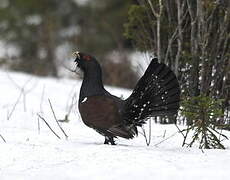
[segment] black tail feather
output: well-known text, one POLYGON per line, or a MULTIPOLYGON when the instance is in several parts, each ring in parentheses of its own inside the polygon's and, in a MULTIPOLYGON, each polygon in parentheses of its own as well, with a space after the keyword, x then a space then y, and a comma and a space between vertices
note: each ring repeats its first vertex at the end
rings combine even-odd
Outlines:
POLYGON ((133 124, 140 125, 144 123, 146 118, 153 116, 171 115, 176 114, 179 108, 180 94, 180 90, 178 81, 175 75, 165 64, 157 62, 157 59, 153 59, 142 77, 137 84, 133 92, 127 100, 124 107, 123 116, 127 124, 133 124))

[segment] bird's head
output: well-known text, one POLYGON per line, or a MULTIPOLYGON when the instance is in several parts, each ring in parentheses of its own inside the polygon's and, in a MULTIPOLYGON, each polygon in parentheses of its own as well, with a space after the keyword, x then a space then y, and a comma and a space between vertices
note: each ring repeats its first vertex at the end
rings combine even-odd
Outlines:
POLYGON ((72 54, 75 56, 75 60, 74 61, 79 68, 84 71, 88 68, 86 67, 92 66, 90 65, 95 64, 96 60, 93 56, 80 52, 77 51, 72 54))

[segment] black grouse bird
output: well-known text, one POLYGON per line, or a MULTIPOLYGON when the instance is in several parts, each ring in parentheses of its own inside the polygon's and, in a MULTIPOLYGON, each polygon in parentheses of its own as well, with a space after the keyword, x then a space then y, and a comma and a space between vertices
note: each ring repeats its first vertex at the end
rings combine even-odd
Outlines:
POLYGON ((105 137, 105 142, 103 143, 115 145, 114 138, 119 137, 129 139, 137 135, 137 126, 142 126, 148 117, 156 116, 175 115, 179 109, 180 93, 179 83, 174 73, 164 64, 157 61, 157 57, 152 60, 144 74, 138 82, 131 95, 125 100, 123 100, 111 94, 104 88, 102 80, 102 71, 100 66, 96 59, 93 57, 84 53, 79 52, 75 52, 76 57, 75 61, 78 67, 84 72, 84 76, 81 88, 78 107, 83 121, 86 125, 92 128, 105 137))

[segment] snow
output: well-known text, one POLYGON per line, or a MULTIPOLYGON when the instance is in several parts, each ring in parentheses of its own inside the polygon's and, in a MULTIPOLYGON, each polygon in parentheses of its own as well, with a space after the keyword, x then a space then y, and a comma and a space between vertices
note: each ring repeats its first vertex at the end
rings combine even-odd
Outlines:
MULTIPOLYGON (((230 144, 229 140, 224 142, 227 150, 206 150, 202 151, 196 147, 190 148, 181 147, 182 141, 182 136, 177 131, 175 125, 165 125, 153 124, 152 129, 152 140, 150 146, 146 147, 144 138, 141 134, 136 138, 132 140, 120 139, 116 140, 117 146, 103 145, 104 138, 83 124, 77 110, 77 104, 75 104, 70 114, 68 123, 61 123, 61 125, 69 137, 67 141, 55 121, 47 99, 50 99, 53 108, 58 119, 63 119, 68 112, 72 104, 77 102, 81 81, 77 80, 44 78, 41 78, 20 73, 0 71, 0 82, 1 86, 0 93, 0 134, 5 138, 6 144, 0 137, 0 179, 3 180, 43 180, 56 179, 60 180, 93 179, 103 180, 128 179, 137 180, 141 179, 150 180, 154 179, 167 180, 171 179, 184 180, 191 180, 198 179, 200 180, 229 179, 228 171, 230 166, 230 144), (38 118, 37 113, 44 117, 51 127, 61 138, 60 140, 51 132, 42 120, 39 121, 40 125, 40 132, 38 129, 38 118), (24 94, 20 93, 22 88, 24 88, 24 94)), ((122 89, 107 87, 109 91, 118 96, 128 97, 130 91, 122 89)), ((230 135, 227 131, 225 134, 230 135)))

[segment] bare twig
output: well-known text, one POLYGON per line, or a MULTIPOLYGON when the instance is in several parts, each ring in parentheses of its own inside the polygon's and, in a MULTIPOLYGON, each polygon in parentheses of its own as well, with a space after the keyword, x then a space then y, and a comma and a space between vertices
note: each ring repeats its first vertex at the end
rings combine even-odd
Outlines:
POLYGON ((43 85, 42 95, 41 95, 40 108, 40 112, 43 113, 43 105, 42 107, 43 104, 45 92, 45 85, 43 85))
POLYGON ((190 126, 189 128, 189 126, 185 129, 184 129, 181 131, 180 132, 186 131, 186 135, 185 133, 184 138, 182 145, 183 148, 184 145, 188 145, 188 146, 190 145, 186 143, 186 140, 189 133, 189 129, 190 130, 194 128, 194 125, 190 126))
POLYGON ((151 128, 152 122, 150 118, 149 123, 149 140, 148 144, 152 143, 151 142, 151 128))
POLYGON ((55 120, 58 126, 65 136, 67 140, 68 138, 68 136, 67 135, 63 129, 60 125, 58 121, 52 106, 50 99, 48 99, 49 103, 51 109, 55 120))
POLYGON ((153 145, 156 146, 157 146, 162 143, 166 141, 176 135, 178 132, 175 132, 175 133, 168 137, 159 142, 153 145))
POLYGON ((148 147, 148 142, 145 130, 143 127, 141 127, 142 131, 141 135, 142 134, 144 136, 146 144, 148 147))
MULTIPOLYGON (((26 90, 26 87, 28 83, 32 80, 32 77, 27 80, 23 85, 24 86, 19 86, 12 78, 7 72, 7 76, 8 78, 15 86, 17 88, 20 90, 20 94, 18 99, 15 104, 10 114, 10 117, 14 111, 16 106, 18 103, 22 95, 23 100, 23 104, 24 112, 28 111, 27 110, 26 105, 26 95, 31 91, 32 91, 37 84, 37 82, 29 89, 26 90)), ((8 120, 10 119, 8 118, 7 118, 8 120)))
POLYGON ((66 112, 67 112, 64 119, 60 120, 57 121, 62 122, 68 122, 69 120, 69 116, 74 106, 76 106, 77 102, 78 102, 77 100, 77 96, 75 91, 76 85, 76 83, 72 88, 69 94, 69 96, 66 103, 66 112), (71 101, 71 103, 68 102, 71 101))
POLYGON ((42 119, 51 131, 58 139, 61 139, 50 126, 44 118, 38 114, 37 114, 40 119, 42 119))
POLYGON ((15 87, 19 89, 23 89, 23 87, 24 87, 31 81, 32 77, 27 80, 23 85, 22 87, 17 84, 14 80, 9 74, 7 71, 7 76, 9 80, 13 83, 15 87))
POLYGON ((149 121, 149 131, 148 136, 149 136, 147 139, 147 135, 145 130, 144 127, 141 127, 142 131, 141 135, 142 134, 144 136, 145 140, 147 146, 149 146, 151 142, 151 118, 149 121))
POLYGON ((13 106, 12 110, 8 113, 7 114, 7 120, 11 120, 10 119, 14 112, 16 107, 19 102, 22 95, 22 90, 14 105, 13 106))
POLYGON ((163 138, 165 138, 166 134, 166 130, 164 130, 163 138))
POLYGON ((6 141, 2 135, 0 134, 1 139, 6 143, 6 141))
POLYGON ((187 136, 183 134, 183 130, 180 129, 176 123, 175 124, 175 125, 179 132, 183 137, 184 138, 187 136))
POLYGON ((68 114, 69 115, 70 114, 72 109, 77 103, 78 102, 74 100, 76 100, 76 93, 73 94, 75 95, 73 95, 71 103, 69 107, 68 114))
POLYGON ((38 124, 38 134, 40 134, 40 120, 39 116, 37 120, 38 124))

